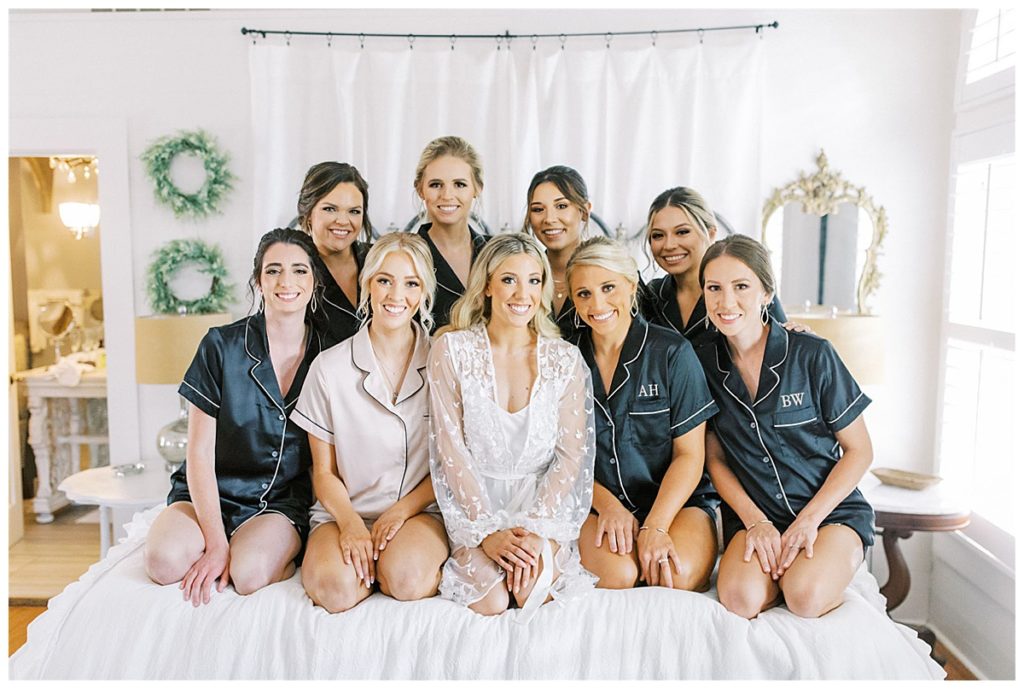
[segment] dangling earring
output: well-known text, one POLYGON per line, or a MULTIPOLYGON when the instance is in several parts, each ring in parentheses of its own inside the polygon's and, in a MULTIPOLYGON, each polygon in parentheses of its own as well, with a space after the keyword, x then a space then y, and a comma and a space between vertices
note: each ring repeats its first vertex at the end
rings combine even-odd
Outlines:
POLYGON ((314 292, 311 301, 311 309, 312 313, 316 313, 318 309, 318 304, 316 292, 314 292))
POLYGON ((634 298, 630 310, 631 316, 635 318, 639 315, 639 308, 638 303, 635 297, 634 298))
POLYGON ((575 329, 581 329, 583 326, 578 311, 574 311, 574 316, 573 321, 575 329))
POLYGON ((706 330, 709 330, 711 327, 708 315, 704 315, 706 316, 703 319, 704 325, 706 330))
POLYGON ((769 321, 768 305, 767 303, 762 305, 761 317, 761 321, 763 325, 767 326, 769 321))
POLYGON ((265 306, 264 296, 262 292, 261 292, 259 305, 258 306, 258 312, 263 314, 265 306))

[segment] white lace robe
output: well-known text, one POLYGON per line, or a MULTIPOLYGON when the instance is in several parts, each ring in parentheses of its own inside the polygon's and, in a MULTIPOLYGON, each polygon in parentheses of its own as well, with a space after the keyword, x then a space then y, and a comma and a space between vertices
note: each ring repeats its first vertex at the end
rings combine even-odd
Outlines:
POLYGON ((432 346, 428 366, 431 414, 430 474, 452 547, 452 555, 445 564, 440 589, 441 595, 465 606, 479 600, 504 577, 504 570, 484 554, 480 542, 493 532, 519 526, 560 544, 554 562, 559 575, 550 592, 555 600, 565 600, 586 592, 597 580, 580 565, 577 543, 580 527, 589 513, 593 495, 594 432, 593 401, 590 372, 576 347, 560 339, 540 337, 536 346, 537 372, 529 403, 526 439, 510 443, 502 417, 510 414, 496 402, 495 374, 489 339, 482 325, 472 329, 446 333, 432 346), (509 446, 522 447, 521 453, 515 454, 509 446))

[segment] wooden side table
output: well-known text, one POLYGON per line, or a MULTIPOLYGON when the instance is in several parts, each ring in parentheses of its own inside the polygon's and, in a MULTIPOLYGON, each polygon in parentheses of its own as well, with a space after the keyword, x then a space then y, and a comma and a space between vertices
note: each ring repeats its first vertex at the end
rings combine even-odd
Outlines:
MULTIPOLYGON (((956 531, 970 524, 971 512, 962 498, 952 490, 940 484, 920 491, 885 485, 872 475, 867 475, 860 487, 865 497, 875 510, 876 529, 880 532, 890 577, 880 590, 886 601, 886 611, 890 612, 897 607, 906 599, 911 587, 910 572, 900 548, 900 540, 909 538, 914 532, 941 532, 956 531)), ((934 649, 935 635, 928 627, 909 625, 918 631, 918 636, 934 649)), ((945 661, 932 655, 941 665, 945 661)))
POLYGON ((68 499, 78 504, 98 505, 100 509, 100 560, 105 556, 120 528, 137 510, 151 507, 165 502, 170 489, 170 476, 163 462, 149 464, 140 474, 131 474, 121 477, 117 476, 114 467, 100 467, 79 472, 64 479, 57 488, 65 493, 68 499), (124 518, 116 518, 120 514, 124 518))

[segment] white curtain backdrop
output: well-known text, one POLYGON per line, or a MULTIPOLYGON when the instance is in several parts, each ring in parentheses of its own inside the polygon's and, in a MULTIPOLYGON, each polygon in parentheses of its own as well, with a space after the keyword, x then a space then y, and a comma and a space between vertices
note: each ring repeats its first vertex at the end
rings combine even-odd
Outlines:
POLYGON ((307 168, 322 160, 354 163, 370 184, 369 216, 379 231, 406 225, 420 206, 412 185, 415 165, 426 142, 438 136, 456 134, 470 141, 482 157, 485 183, 479 212, 493 232, 521 226, 526 208, 525 192, 533 173, 550 165, 565 164, 578 169, 587 182, 594 210, 613 231, 621 222, 628 237, 643 228, 649 203, 664 189, 681 184, 697 188, 738 231, 759 237, 764 41, 750 34, 706 36, 703 45, 691 37, 660 40, 616 38, 608 48, 603 40, 569 39, 563 49, 558 40, 515 40, 499 49, 492 41, 460 39, 453 49, 447 40, 418 40, 411 49, 405 40, 369 38, 362 49, 354 39, 335 39, 331 48, 321 41, 293 39, 291 46, 265 41, 250 47, 255 192, 254 241, 267 230, 293 219, 298 191, 307 168))

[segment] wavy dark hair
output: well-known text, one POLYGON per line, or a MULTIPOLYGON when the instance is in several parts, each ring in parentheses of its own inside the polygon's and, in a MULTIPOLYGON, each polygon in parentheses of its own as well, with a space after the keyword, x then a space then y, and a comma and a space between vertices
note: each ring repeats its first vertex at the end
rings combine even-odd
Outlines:
POLYGON ((356 168, 352 164, 330 161, 314 164, 307 172, 298 196, 297 207, 299 224, 307 233, 311 232, 310 216, 317 203, 335 188, 338 184, 345 183, 353 184, 362 193, 363 209, 361 240, 369 242, 373 232, 373 228, 369 216, 368 184, 356 168))
POLYGON ((587 186, 580 173, 573 168, 562 165, 555 165, 542 170, 535 174, 530 183, 526 194, 527 208, 521 231, 525 233, 531 233, 532 229, 529 220, 530 213, 529 209, 533 195, 537 187, 544 183, 553 183, 567 200, 581 211, 584 224, 583 235, 586 235, 589 228, 590 211, 587 207, 589 200, 587 186))
POLYGON ((264 234, 260 240, 253 261, 253 269, 248 282, 252 309, 256 306, 255 296, 262 271, 264 257, 269 248, 277 244, 296 245, 303 249, 308 256, 314 283, 312 298, 306 307, 306 320, 318 326, 326 325, 326 319, 323 308, 313 309, 314 303, 322 305, 325 285, 325 279, 318 256, 318 251, 310 236, 303 231, 287 228, 276 228, 264 234))

